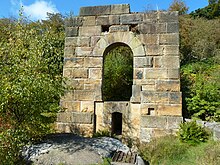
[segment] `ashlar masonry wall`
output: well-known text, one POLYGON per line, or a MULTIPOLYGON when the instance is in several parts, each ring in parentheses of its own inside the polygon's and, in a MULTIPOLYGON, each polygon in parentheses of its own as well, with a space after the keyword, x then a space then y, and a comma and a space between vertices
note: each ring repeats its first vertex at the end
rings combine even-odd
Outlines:
POLYGON ((89 136, 99 130, 107 129, 111 132, 112 121, 111 114, 115 112, 121 112, 123 117, 122 128, 122 136, 127 136, 139 139, 142 141, 148 141, 153 137, 165 135, 176 131, 178 125, 182 120, 182 98, 180 90, 180 79, 179 70, 180 66, 179 57, 179 33, 178 12, 164 12, 140 13, 130 13, 130 5, 124 4, 119 5, 114 5, 87 7, 81 7, 79 16, 73 17, 66 21, 66 32, 64 62, 63 76, 67 79, 66 84, 70 87, 61 101, 61 105, 64 109, 64 112, 59 113, 56 124, 59 132, 74 132, 89 136), (122 43, 130 47, 133 53, 133 75, 132 96, 129 102, 113 101, 104 102, 102 97, 103 59, 106 50, 112 46, 122 43))

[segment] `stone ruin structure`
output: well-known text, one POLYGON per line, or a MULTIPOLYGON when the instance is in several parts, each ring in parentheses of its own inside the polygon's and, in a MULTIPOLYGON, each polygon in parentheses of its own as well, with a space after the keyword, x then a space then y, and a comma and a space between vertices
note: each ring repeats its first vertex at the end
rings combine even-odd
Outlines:
POLYGON ((70 87, 61 100, 61 106, 65 109, 58 114, 56 125, 58 131, 63 132, 73 132, 82 134, 86 136, 90 136, 95 132, 102 130, 107 130, 114 134, 122 134, 122 137, 128 137, 134 139, 138 139, 143 142, 147 142, 153 137, 161 136, 175 132, 178 128, 179 123, 182 121, 182 98, 180 90, 180 78, 179 35, 178 12, 167 12, 131 13, 129 4, 122 4, 118 5, 114 5, 87 7, 81 7, 79 16, 69 18, 66 22, 66 32, 63 75, 66 79, 66 84, 70 87), (103 101, 102 87, 103 77, 103 61, 107 51, 113 47, 122 44, 127 46, 133 51, 133 76, 132 95, 129 101, 103 101))

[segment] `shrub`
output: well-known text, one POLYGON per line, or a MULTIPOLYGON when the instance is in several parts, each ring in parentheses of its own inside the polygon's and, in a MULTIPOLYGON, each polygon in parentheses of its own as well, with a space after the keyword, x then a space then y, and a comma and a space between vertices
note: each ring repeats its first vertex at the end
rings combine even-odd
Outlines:
POLYGON ((94 138, 99 137, 111 137, 111 132, 109 132, 109 131, 105 129, 106 130, 99 130, 95 133, 93 135, 94 138))
POLYGON ((140 146, 139 150, 140 152, 140 154, 144 160, 149 162, 151 164, 164 164, 171 159, 174 160, 178 160, 181 156, 181 155, 185 154, 185 153, 187 149, 186 145, 180 143, 178 139, 174 136, 164 136, 166 137, 162 137, 154 139, 150 142, 140 146))
POLYGON ((185 122, 180 124, 180 128, 178 134, 178 136, 181 142, 187 143, 191 145, 195 145, 201 143, 201 142, 205 142, 209 139, 210 135, 210 133, 203 127, 197 124, 196 121, 191 121, 193 122, 185 122))

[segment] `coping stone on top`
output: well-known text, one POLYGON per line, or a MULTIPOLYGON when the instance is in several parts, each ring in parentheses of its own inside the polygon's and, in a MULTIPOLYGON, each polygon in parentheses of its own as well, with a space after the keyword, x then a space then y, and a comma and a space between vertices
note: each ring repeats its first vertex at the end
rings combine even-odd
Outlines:
POLYGON ((130 12, 130 5, 128 4, 119 4, 117 5, 112 5, 96 6, 82 7, 81 6, 79 15, 82 16, 100 15, 104 15, 117 14, 129 14, 130 12))

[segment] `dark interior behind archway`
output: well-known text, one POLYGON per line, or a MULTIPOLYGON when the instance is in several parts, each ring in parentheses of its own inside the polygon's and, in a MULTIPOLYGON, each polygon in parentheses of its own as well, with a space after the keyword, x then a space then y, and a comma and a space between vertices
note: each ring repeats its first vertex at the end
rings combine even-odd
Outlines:
POLYGON ((131 48, 124 44, 117 44, 112 47, 108 48, 106 53, 105 54, 104 59, 103 84, 102 88, 103 100, 106 101, 129 101, 132 94, 133 74, 133 54, 131 48))

